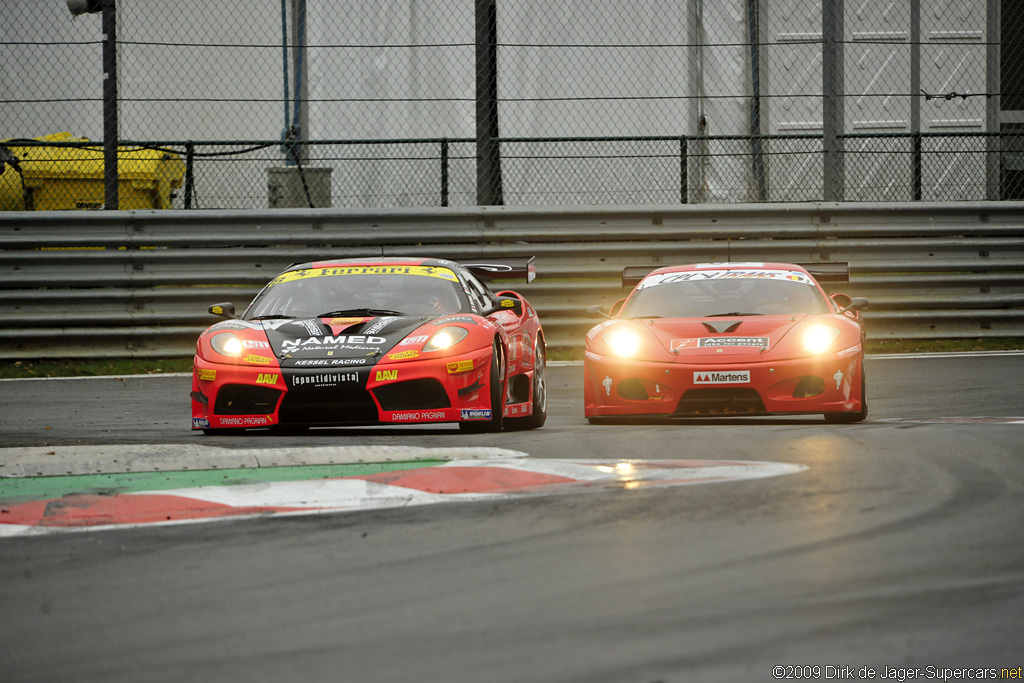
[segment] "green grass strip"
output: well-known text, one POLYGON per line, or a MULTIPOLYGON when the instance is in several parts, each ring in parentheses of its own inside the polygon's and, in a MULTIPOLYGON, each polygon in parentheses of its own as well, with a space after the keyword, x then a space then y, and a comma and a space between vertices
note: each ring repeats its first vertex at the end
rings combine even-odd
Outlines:
POLYGON ((403 462, 339 464, 210 470, 121 473, 13 478, 0 479, 0 505, 57 498, 71 494, 95 494, 106 495, 179 489, 206 486, 228 486, 271 482, 300 481, 370 475, 383 472, 409 470, 440 465, 445 460, 419 460, 403 462))

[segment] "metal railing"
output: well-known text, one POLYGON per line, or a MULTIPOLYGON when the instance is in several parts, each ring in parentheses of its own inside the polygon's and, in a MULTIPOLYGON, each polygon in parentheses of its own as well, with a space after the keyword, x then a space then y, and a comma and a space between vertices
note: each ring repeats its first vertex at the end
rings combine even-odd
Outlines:
POLYGON ((205 311, 209 304, 231 300, 241 310, 261 286, 289 264, 334 255, 420 255, 462 259, 490 255, 535 255, 539 274, 533 284, 519 287, 538 310, 551 348, 579 348, 593 320, 584 316, 587 305, 609 305, 625 294, 619 281, 623 266, 716 261, 849 261, 852 281, 841 290, 870 299, 866 317, 869 338, 1024 337, 1024 202, 968 202, 957 204, 772 204, 565 208, 462 207, 442 209, 235 211, 10 212, 0 217, 0 359, 170 357, 191 355, 198 332, 216 320, 205 311))

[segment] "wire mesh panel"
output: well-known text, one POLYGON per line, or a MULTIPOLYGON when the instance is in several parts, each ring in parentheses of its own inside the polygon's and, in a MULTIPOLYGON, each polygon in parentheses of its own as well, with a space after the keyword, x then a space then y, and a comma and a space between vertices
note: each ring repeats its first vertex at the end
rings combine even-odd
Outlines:
POLYGON ((898 0, 894 2, 724 0, 677 3, 613 0, 568 4, 537 0, 418 0, 412 3, 375 0, 74 0, 5 0, 0 33, 0 211, 111 207, 109 194, 122 199, 117 208, 259 208, 690 203, 1019 199, 1024 197, 1024 42, 1024 5, 1008 0, 898 0), (132 182, 158 189, 133 194, 132 182))

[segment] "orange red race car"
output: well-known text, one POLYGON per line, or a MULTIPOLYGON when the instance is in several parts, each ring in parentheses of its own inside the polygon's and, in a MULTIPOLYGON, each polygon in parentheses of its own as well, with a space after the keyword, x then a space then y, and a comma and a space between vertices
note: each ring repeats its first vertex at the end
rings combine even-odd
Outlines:
POLYGON ((209 312, 227 318, 204 331, 197 341, 192 382, 192 428, 209 433, 255 428, 428 423, 457 423, 466 431, 496 431, 507 427, 536 428, 545 424, 547 399, 545 337, 535 310, 523 296, 512 290, 493 292, 483 279, 519 276, 531 281, 535 272, 532 258, 486 259, 462 263, 428 258, 361 258, 328 260, 293 265, 267 284, 238 318, 231 303, 212 305, 209 312))
MULTIPOLYGON (((605 321, 588 331, 584 359, 585 416, 593 423, 623 417, 698 417, 779 414, 822 414, 829 422, 854 422, 866 419, 868 408, 864 367, 865 331, 860 311, 867 307, 866 299, 826 293, 815 276, 825 282, 849 282, 848 264, 706 263, 657 268, 625 268, 622 285, 634 287, 628 297, 616 303, 605 321)), ((591 314, 604 315, 599 306, 589 308, 591 314)))

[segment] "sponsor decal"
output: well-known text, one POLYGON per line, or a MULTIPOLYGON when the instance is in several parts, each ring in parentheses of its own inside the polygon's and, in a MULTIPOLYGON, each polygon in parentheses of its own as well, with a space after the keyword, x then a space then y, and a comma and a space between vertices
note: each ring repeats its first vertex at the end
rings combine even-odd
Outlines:
POLYGON ((511 300, 507 299, 503 299, 500 303, 501 307, 506 308, 512 308, 515 306, 515 302, 511 300))
POLYGON ((394 316, 388 316, 377 319, 379 320, 369 327, 363 330, 364 334, 371 335, 379 332, 392 322, 398 318, 394 316))
POLYGON ((297 325, 303 326, 310 336, 316 336, 321 334, 323 330, 321 328, 319 324, 311 320, 305 320, 294 323, 297 325))
POLYGON ((473 409, 463 409, 461 412, 461 419, 466 420, 491 419, 492 412, 491 410, 473 409))
POLYGON ((429 335, 416 335, 418 336, 409 337, 401 341, 398 345, 404 345, 423 344, 429 339, 429 335))
POLYGON ((587 359, 598 361, 596 360, 601 360, 601 356, 592 352, 588 350, 584 354, 587 359))
POLYGON ((327 321, 329 325, 335 326, 336 325, 351 325, 365 322, 373 318, 359 317, 348 317, 346 318, 333 318, 327 321))
POLYGON ((813 287, 813 281, 805 274, 797 271, 776 269, 751 269, 749 270, 708 270, 679 272, 655 274, 647 277, 636 288, 643 289, 649 287, 691 281, 746 279, 754 279, 789 280, 813 287))
POLYGON ((699 371, 693 373, 693 384, 735 384, 750 383, 750 371, 699 371))
POLYGON ((717 347, 749 347, 765 349, 768 348, 769 340, 767 337, 707 337, 709 338, 672 340, 670 346, 673 351, 681 349, 717 347))
POLYGON ((463 361, 450 362, 446 364, 448 374, 455 374, 469 371, 473 369, 474 363, 472 360, 461 360, 463 361))
POLYGON ((216 379, 217 371, 213 369, 199 369, 199 379, 206 381, 213 381, 216 379))
POLYGON ((842 382, 845 376, 840 368, 833 376, 834 381, 835 379, 836 390, 840 390, 842 382))
POLYGON ((860 328, 860 324, 854 320, 850 318, 845 315, 833 315, 831 319, 841 321, 859 330, 860 328))
POLYGON ((255 355, 247 355, 244 359, 246 363, 258 365, 266 365, 271 363, 272 359, 263 356, 255 355))
POLYGON ((476 324, 476 320, 469 316, 452 315, 430 321, 432 325, 445 325, 451 323, 455 323, 476 324))
MULTIPOLYGON (((733 267, 752 268, 764 268, 764 262, 731 262, 727 264, 733 267)), ((718 263, 705 263, 695 264, 695 268, 700 269, 707 269, 711 268, 720 269, 724 264, 720 262, 718 263)))
POLYGON ((844 357, 848 355, 859 353, 861 348, 858 344, 857 346, 851 347, 843 350, 838 353, 838 357, 844 357))
POLYGON ((439 420, 447 419, 445 411, 439 410, 433 411, 429 410, 419 411, 397 412, 391 414, 391 419, 399 421, 416 421, 439 420))
POLYGON ((282 340, 282 351, 286 352, 305 349, 317 349, 334 347, 361 350, 369 347, 359 345, 371 345, 378 346, 386 343, 386 338, 377 336, 355 335, 343 335, 329 336, 312 336, 305 340, 282 340))
POLYGON ((243 321, 224 321, 215 324, 209 328, 208 332, 230 330, 238 330, 253 329, 257 327, 254 324, 243 321))
POLYGON ((290 377, 292 387, 309 385, 320 386, 335 386, 340 383, 347 382, 359 382, 359 377, 358 373, 352 372, 339 372, 337 373, 322 373, 311 375, 294 375, 290 377))
POLYGON ((269 349, 270 345, 268 341, 250 340, 242 340, 243 348, 248 349, 269 349))
POLYGON ((603 386, 606 392, 606 396, 610 396, 610 392, 613 385, 613 380, 610 376, 606 376, 602 383, 603 386))
POLYGON ((597 325, 590 330, 587 335, 587 339, 593 339, 603 330, 614 322, 618 321, 606 321, 597 325))
POLYGON ((210 427, 209 421, 205 418, 198 418, 194 417, 192 420, 192 429, 206 429, 210 427))
POLYGON ((276 384, 278 380, 279 375, 270 373, 260 373, 257 375, 256 384, 276 384))
POLYGON ((237 427, 264 426, 273 424, 273 416, 252 416, 230 417, 224 417, 220 418, 220 426, 225 427, 237 427))
POLYGON ((210 310, 212 314, 218 315, 222 315, 224 311, 223 307, 221 306, 212 306, 210 310))
POLYGON ((288 282, 317 277, 357 276, 362 275, 408 275, 438 278, 453 282, 459 281, 450 269, 435 267, 396 265, 382 265, 380 266, 355 266, 319 268, 290 271, 282 274, 270 282, 267 286, 272 287, 288 282))
POLYGON ((418 350, 407 350, 405 351, 392 353, 385 357, 390 360, 399 360, 417 357, 421 354, 418 350))
POLYGON ((367 362, 365 358, 348 358, 346 359, 306 359, 293 361, 295 366, 336 366, 359 365, 363 365, 367 362))
POLYGON ((386 381, 392 381, 397 379, 398 375, 398 369, 394 370, 379 370, 376 372, 375 379, 377 382, 386 381))

